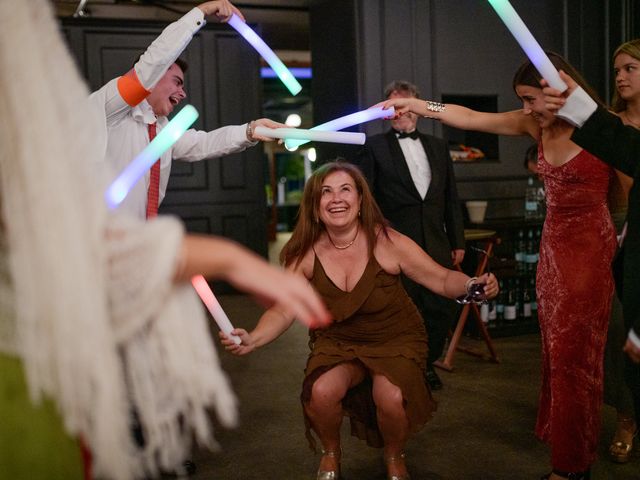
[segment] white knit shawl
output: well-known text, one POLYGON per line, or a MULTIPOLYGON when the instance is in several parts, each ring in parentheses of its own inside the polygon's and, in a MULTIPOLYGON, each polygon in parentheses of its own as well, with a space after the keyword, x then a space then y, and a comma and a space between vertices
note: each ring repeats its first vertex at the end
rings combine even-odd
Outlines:
POLYGON ((94 454, 94 472, 100 478, 127 479, 142 475, 142 468, 155 472, 158 467, 173 468, 185 453, 192 428, 200 442, 212 444, 205 407, 215 405, 223 425, 235 423, 235 401, 218 363, 202 310, 189 287, 175 287, 171 282, 183 233, 175 220, 159 220, 146 225, 108 215, 92 169, 101 158, 104 141, 103 123, 88 109, 88 93, 64 45, 47 0, 0 1, 0 185, 4 235, 8 243, 10 273, 15 293, 15 323, 0 329, 0 347, 21 355, 32 399, 37 402, 44 394, 54 399, 69 434, 82 436, 94 454), (143 461, 133 445, 129 428, 131 401, 140 412, 148 444, 143 461))

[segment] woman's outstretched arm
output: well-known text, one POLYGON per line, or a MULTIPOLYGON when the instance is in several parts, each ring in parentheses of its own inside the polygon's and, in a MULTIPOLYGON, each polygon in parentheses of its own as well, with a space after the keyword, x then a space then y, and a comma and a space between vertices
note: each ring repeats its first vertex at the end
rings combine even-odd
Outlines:
POLYGON ((537 128, 534 121, 524 110, 517 110, 499 113, 480 112, 455 104, 445 104, 414 98, 399 97, 387 100, 378 105, 385 108, 394 107, 397 116, 410 112, 421 116, 439 120, 444 124, 464 130, 471 130, 504 135, 526 135, 537 136, 537 128))
POLYGON ((219 237, 196 235, 186 235, 183 242, 180 258, 175 277, 176 281, 188 281, 195 275, 200 274, 207 278, 225 280, 240 290, 255 296, 271 305, 275 304, 279 310, 292 319, 297 318, 306 325, 315 328, 328 324, 331 316, 319 296, 303 276, 271 266, 265 260, 234 242, 219 237))

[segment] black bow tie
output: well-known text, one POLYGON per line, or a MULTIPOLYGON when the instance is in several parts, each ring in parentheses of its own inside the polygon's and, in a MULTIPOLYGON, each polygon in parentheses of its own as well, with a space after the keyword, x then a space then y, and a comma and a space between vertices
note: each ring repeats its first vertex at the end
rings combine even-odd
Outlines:
POLYGON ((394 131, 398 139, 409 138, 414 139, 414 140, 419 138, 419 134, 417 130, 418 129, 416 129, 409 133, 404 132, 400 132, 395 130, 394 131))

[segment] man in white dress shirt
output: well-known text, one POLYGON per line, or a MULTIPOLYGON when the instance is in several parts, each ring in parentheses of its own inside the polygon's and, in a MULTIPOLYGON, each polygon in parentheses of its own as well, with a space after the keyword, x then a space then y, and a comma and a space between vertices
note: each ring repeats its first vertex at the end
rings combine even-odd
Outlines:
MULTIPOLYGON (((448 268, 460 263, 464 256, 464 224, 451 159, 447 143, 441 139, 418 132, 417 127, 418 116, 414 114, 406 114, 391 121, 392 131, 369 137, 356 162, 367 178, 375 198, 392 227, 408 236, 424 249, 436 262, 448 268)), ((452 300, 436 295, 404 277, 404 285, 423 317, 427 331, 429 350, 425 378, 431 389, 436 390, 443 386, 433 367, 433 362, 441 357, 448 332, 456 316, 457 306, 452 300)), ((385 98, 404 97, 419 97, 417 86, 405 81, 393 81, 385 90, 385 98)))
MULTIPOLYGON (((243 16, 228 0, 216 0, 200 4, 178 20, 166 27, 159 37, 151 44, 129 72, 112 80, 91 95, 90 100, 96 108, 104 112, 106 138, 105 159, 115 176, 147 146, 151 138, 169 123, 167 117, 186 96, 184 89, 184 77, 186 64, 178 58, 194 36, 206 23, 206 17, 214 16, 221 21, 227 21, 233 13, 243 16)), ((154 216, 165 195, 171 167, 172 160, 195 161, 236 153, 256 144, 258 140, 271 140, 253 134, 256 124, 274 128, 285 126, 267 119, 259 119, 240 126, 227 126, 208 132, 189 129, 160 159, 159 165, 152 169, 132 189, 119 208, 126 210, 140 218, 154 216), (148 198, 153 198, 154 205, 149 205, 148 198)))

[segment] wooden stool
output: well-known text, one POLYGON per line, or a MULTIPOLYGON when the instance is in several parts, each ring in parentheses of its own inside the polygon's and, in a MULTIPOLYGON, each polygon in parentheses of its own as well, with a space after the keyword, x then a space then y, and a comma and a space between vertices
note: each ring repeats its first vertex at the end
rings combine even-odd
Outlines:
MULTIPOLYGON (((495 363, 500 363, 491 338, 484 323, 482 321, 478 305, 472 303, 464 305, 460 314, 455 330, 451 336, 446 354, 444 360, 435 361, 433 365, 448 371, 453 371, 453 358, 457 350, 482 358, 486 358, 486 354, 470 349, 459 346, 460 340, 470 312, 471 312, 476 322, 478 328, 489 350, 489 360, 495 363)), ((465 241, 484 241, 483 248, 479 255, 479 261, 474 276, 479 277, 484 274, 487 268, 488 261, 496 244, 500 243, 500 239, 496 236, 496 232, 492 230, 468 229, 464 229, 465 241)), ((460 265, 456 265, 456 268, 461 271, 460 265)))

